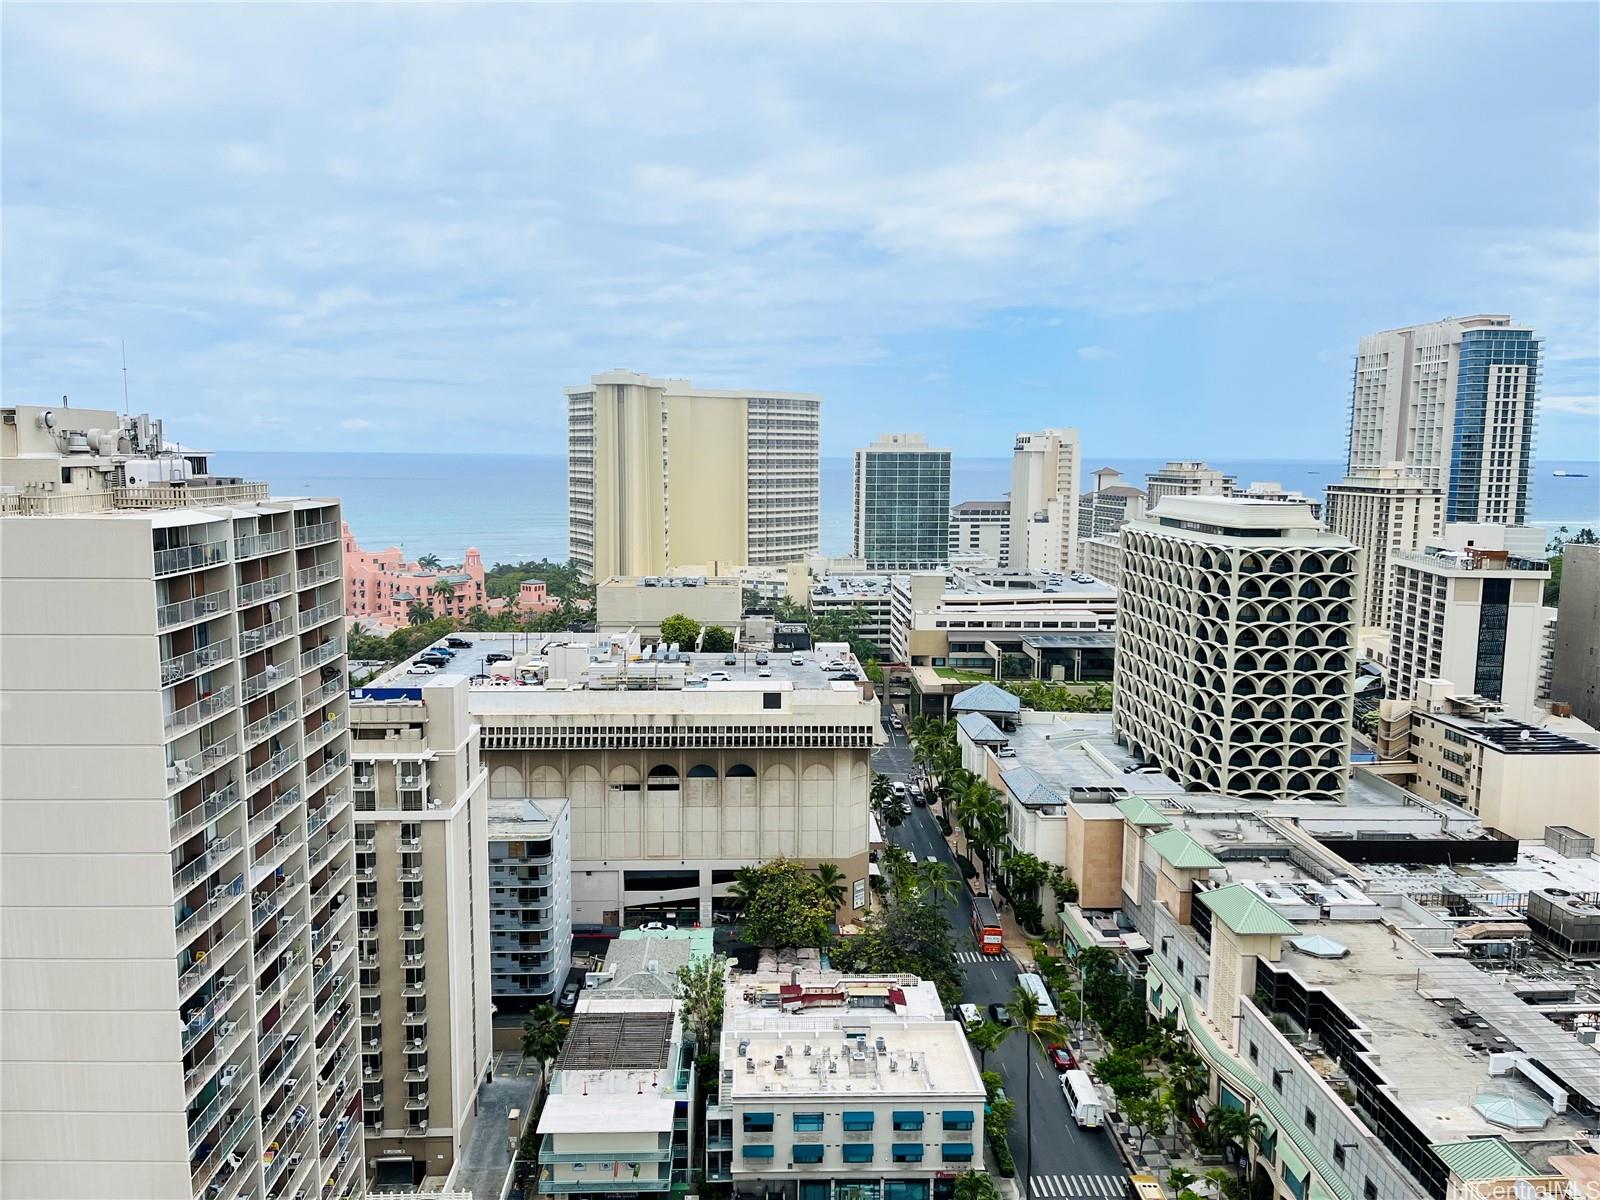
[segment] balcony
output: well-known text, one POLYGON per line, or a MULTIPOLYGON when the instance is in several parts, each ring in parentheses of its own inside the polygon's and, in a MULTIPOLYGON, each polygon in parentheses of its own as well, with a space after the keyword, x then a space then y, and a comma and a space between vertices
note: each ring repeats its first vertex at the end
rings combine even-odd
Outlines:
POLYGON ((402 1024, 409 1026, 426 1026, 427 1020, 427 1013, 425 1008, 405 1011, 402 1015, 402 1024))
MULTIPOLYGON (((234 1161, 235 1152, 254 1124, 254 1110, 246 1101, 236 1110, 229 1110, 223 1121, 224 1132, 215 1145, 199 1161, 192 1164, 191 1178, 194 1194, 211 1194, 207 1187, 226 1161, 233 1164, 227 1177, 242 1176, 248 1173, 241 1170, 243 1160, 234 1161)), ((214 1193, 220 1198, 222 1191, 218 1190, 214 1193)))
POLYGON ((165 738, 170 740, 230 710, 234 706, 233 689, 226 685, 213 693, 181 709, 165 714, 164 718, 165 738))
POLYGON ((204 797, 201 803, 175 817, 171 827, 170 842, 174 848, 205 827, 223 817, 241 802, 242 795, 235 781, 229 780, 204 797))
POLYGON ((319 706, 323 702, 337 697, 346 693, 348 689, 344 680, 336 678, 325 683, 313 690, 307 691, 302 698, 302 712, 307 713, 319 706))
POLYGON ((254 745, 275 731, 282 728, 298 717, 293 704, 282 706, 245 726, 243 733, 243 743, 247 749, 254 745))
POLYGON ((174 901, 180 899, 199 882, 242 848, 239 836, 235 833, 212 839, 201 853, 175 870, 173 878, 174 890, 174 901))
POLYGON ((225 538, 219 540, 153 551, 153 576, 159 578, 212 566, 226 561, 229 549, 229 540, 225 538))
MULTIPOLYGON (((178 981, 178 992, 180 1005, 191 998, 231 957, 245 943, 246 935, 242 921, 225 933, 208 948, 203 956, 197 955, 194 961, 181 974, 178 981)), ((193 1043, 191 1039, 185 1047, 185 1052, 193 1043)))
POLYGON ((230 598, 228 589, 220 589, 203 595, 158 606, 155 614, 158 632, 165 632, 180 626, 214 617, 222 613, 230 598))
POLYGON ((422 895, 408 897, 403 896, 398 904, 399 911, 409 913, 422 913, 424 906, 424 901, 422 895))
POLYGON ((297 760, 292 748, 286 748, 273 755, 259 766, 247 772, 245 779, 245 794, 250 795, 294 765, 297 760))
POLYGON ((302 633, 341 615, 342 605, 338 600, 322 603, 310 609, 299 611, 298 616, 298 628, 302 633))
POLYGON ((313 909, 320 909, 334 893, 342 889, 343 885, 350 879, 353 873, 351 864, 343 863, 336 867, 325 880, 311 892, 311 901, 313 909))
POLYGON ((406 1110, 411 1111, 426 1111, 429 1106, 429 1100, 426 1092, 410 1097, 406 1100, 405 1105, 406 1110))
POLYGON ((295 531, 295 543, 297 547, 303 547, 333 540, 341 536, 337 523, 329 521, 312 525, 298 526, 295 531))
POLYGON ((349 757, 347 751, 342 750, 325 758, 323 765, 307 773, 306 781, 308 791, 313 791, 335 776, 348 765, 349 757))
POLYGON ((402 989, 402 997, 407 998, 421 998, 426 996, 427 989, 425 980, 407 982, 402 989))
POLYGON ((300 791, 298 787, 290 787, 268 805, 252 813, 250 817, 251 837, 260 838, 273 832, 282 818, 292 812, 300 804, 300 791))
POLYGON ((409 922, 401 926, 400 935, 403 940, 421 940, 424 936, 424 927, 419 913, 409 922))
POLYGON ((422 871, 420 867, 402 867, 397 871, 398 881, 402 883, 418 883, 422 881, 422 871))
POLYGON ((280 953, 298 939, 305 927, 305 920, 291 917, 285 920, 281 928, 255 951, 255 956, 259 971, 264 969, 275 961, 280 953))
POLYGON ((320 846, 314 848, 311 852, 310 860, 314 869, 326 863, 340 850, 349 845, 350 836, 347 830, 345 832, 333 831, 320 846))
POLYGON ((289 636, 294 632, 291 620, 287 618, 281 618, 263 625, 240 631, 239 638, 242 653, 251 653, 264 648, 289 636))
POLYGON ((241 608, 258 604, 287 595, 290 590, 290 574, 285 572, 252 582, 239 584, 237 588, 237 604, 241 608))
POLYGON ((288 531, 269 531, 234 538, 234 554, 236 561, 282 551, 289 548, 290 538, 288 531))
POLYGON ((296 571, 296 584, 298 589, 305 589, 338 578, 340 573, 340 564, 331 562, 318 564, 296 571))
POLYGON ((425 1063, 418 1066, 407 1069, 402 1080, 407 1083, 413 1083, 428 1082, 428 1069, 425 1063))
POLYGON ((299 873, 289 873, 270 894, 253 896, 252 901, 251 926, 253 932, 260 929, 266 922, 281 913, 299 885, 299 873))
POLYGON ((244 892, 243 874, 241 873, 228 883, 218 885, 212 889, 210 896, 201 906, 176 923, 175 935, 177 948, 183 950, 244 892))
POLYGON ((162 686, 170 686, 214 668, 232 658, 232 644, 231 639, 224 639, 163 660, 160 665, 162 686))
MULTIPOLYGON (((202 1089, 217 1073, 218 1069, 235 1053, 248 1032, 248 1023, 223 1021, 217 1028, 217 1034, 212 1049, 185 1071, 186 1103, 191 1102, 202 1089)), ((233 1083, 231 1076, 227 1087, 233 1083)))
POLYGON ((330 720, 325 720, 315 729, 304 736, 304 742, 307 753, 325 744, 336 734, 343 731, 346 727, 346 721, 343 713, 330 720))
POLYGON ((181 1039, 183 1053, 187 1054, 204 1034, 211 1029, 230 1008, 234 1001, 244 994, 243 989, 235 989, 230 981, 224 980, 218 987, 212 999, 190 1017, 183 1027, 181 1039))

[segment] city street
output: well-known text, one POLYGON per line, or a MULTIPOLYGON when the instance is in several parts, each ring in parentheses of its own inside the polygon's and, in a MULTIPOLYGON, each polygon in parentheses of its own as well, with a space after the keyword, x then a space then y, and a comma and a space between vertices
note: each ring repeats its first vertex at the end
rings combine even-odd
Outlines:
MULTIPOLYGON (((1016 1032, 989 1059, 987 1068, 1000 1072, 1007 1095, 1018 1105, 1009 1144, 1017 1163, 1017 1183, 1024 1197, 1110 1198, 1127 1196, 1127 1172, 1112 1142, 1110 1129, 1082 1130, 1073 1122, 1056 1073, 1039 1048, 1025 1044, 1022 1033, 1016 1032), (1032 1158, 1029 1154, 1025 1072, 1032 1072, 1032 1158), (1025 1185, 1024 1174, 1032 1174, 1031 1190, 1025 1185)), ((950 906, 951 929, 966 982, 960 1001, 984 1008, 990 1003, 1011 1000, 1019 968, 1009 954, 986 959, 977 954, 971 931, 971 899, 963 886, 950 906)), ((892 842, 902 845, 921 862, 931 855, 947 863, 956 880, 962 876, 929 808, 916 807, 899 827, 885 832, 892 842)), ((874 768, 894 779, 904 779, 910 768, 910 747, 905 736, 896 734, 891 745, 874 755, 874 768)))

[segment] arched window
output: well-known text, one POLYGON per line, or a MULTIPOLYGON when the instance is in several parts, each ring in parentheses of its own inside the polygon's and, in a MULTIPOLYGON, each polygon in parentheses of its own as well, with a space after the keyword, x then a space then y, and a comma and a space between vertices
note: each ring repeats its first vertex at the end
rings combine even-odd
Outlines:
POLYGON ((676 769, 668 765, 662 764, 651 768, 649 772, 646 786, 648 790, 676 790, 679 786, 679 776, 676 769))
POLYGON ((755 778, 756 772, 749 765, 742 764, 736 764, 729 768, 727 775, 730 778, 755 778))
POLYGON ((687 774, 690 779, 714 779, 718 776, 715 768, 703 763, 691 767, 687 774))

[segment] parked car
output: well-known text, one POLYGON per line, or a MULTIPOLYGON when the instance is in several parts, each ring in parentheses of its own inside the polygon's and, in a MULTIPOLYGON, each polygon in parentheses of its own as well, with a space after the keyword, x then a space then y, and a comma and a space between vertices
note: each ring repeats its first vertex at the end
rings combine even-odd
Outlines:
POLYGON ((445 646, 460 649, 464 649, 471 648, 473 644, 471 640, 460 636, 450 636, 445 639, 445 646))
POLYGON ((707 681, 729 681, 731 677, 728 672, 719 670, 713 671, 707 677, 707 681))
POLYGON ((790 664, 793 666, 800 666, 804 664, 804 658, 799 654, 792 654, 790 660, 790 664))
POLYGON ((446 646, 434 646, 429 648, 427 653, 441 656, 447 659, 452 659, 455 655, 455 651, 446 646))
POLYGON ((1004 1026, 1010 1026, 1013 1022, 1007 1006, 997 1003, 991 1003, 988 1007, 989 1019, 995 1023, 1004 1026))
POLYGON ((758 666, 763 666, 767 665, 769 661, 769 657, 766 651, 758 651, 755 656, 755 661, 758 666))
POLYGON ((427 663, 417 662, 410 665, 407 670, 406 674, 419 675, 424 675, 437 673, 438 667, 427 663))
POLYGON ((557 1005, 561 1010, 570 1012, 575 1009, 578 1000, 580 989, 577 983, 569 983, 563 990, 557 1005))
POLYGON ((434 654, 430 653, 421 656, 415 661, 419 664, 431 666, 437 668, 442 668, 449 665, 450 660, 442 656, 434 654))
POLYGON ((1053 1044, 1046 1049, 1052 1064, 1058 1072, 1062 1072, 1074 1069, 1078 1066, 1074 1055, 1065 1045, 1053 1044))
POLYGON ((485 664, 491 664, 504 661, 510 661, 512 657, 510 654, 503 652, 491 652, 486 654, 484 660, 485 664))
POLYGON ((937 865, 940 861, 937 856, 931 854, 926 856, 925 857, 925 863, 929 865, 937 865))
POLYGON ((772 678, 772 672, 770 668, 763 667, 758 670, 757 675, 758 678, 772 678))
POLYGON ((724 666, 736 666, 738 662, 736 654, 730 652, 726 654, 723 659, 724 666))
POLYGON ((997 758, 1008 759, 1012 759, 1017 757, 1017 753, 1014 747, 1008 744, 1001 746, 995 751, 997 758))
POLYGON ((650 921, 642 923, 639 927, 642 931, 657 932, 674 929, 676 927, 662 921, 650 921))
POLYGON ((957 1006, 956 1012, 959 1020, 965 1030, 970 1031, 982 1023, 982 1014, 975 1004, 966 1003, 957 1006))

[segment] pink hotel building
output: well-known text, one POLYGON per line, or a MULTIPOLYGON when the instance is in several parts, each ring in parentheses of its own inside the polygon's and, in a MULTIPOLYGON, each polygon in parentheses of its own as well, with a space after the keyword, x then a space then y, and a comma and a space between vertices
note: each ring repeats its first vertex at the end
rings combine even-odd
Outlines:
POLYGON ((437 617, 450 616, 463 618, 475 607, 498 613, 509 606, 526 615, 535 615, 555 609, 559 603, 548 596, 545 583, 537 580, 523 581, 513 604, 502 598, 488 598, 485 589, 485 572, 478 549, 468 548, 461 566, 436 571, 407 560, 398 546, 379 551, 367 551, 359 547, 347 523, 342 528, 346 591, 345 606, 347 618, 393 629, 407 625, 410 606, 420 601, 437 617), (434 589, 441 581, 450 584, 449 595, 434 589))

